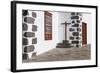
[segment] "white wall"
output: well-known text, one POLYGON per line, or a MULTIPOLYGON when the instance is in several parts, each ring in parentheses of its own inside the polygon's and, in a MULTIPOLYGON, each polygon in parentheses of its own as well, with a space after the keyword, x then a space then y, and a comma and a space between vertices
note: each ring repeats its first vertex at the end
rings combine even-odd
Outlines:
POLYGON ((42 11, 36 11, 37 15, 37 17, 35 21, 35 24, 39 27, 37 29, 38 31, 36 33, 37 40, 37 44, 35 46, 35 51, 37 52, 37 56, 38 55, 52 49, 56 47, 58 40, 58 26, 57 28, 58 24, 58 13, 54 12, 50 12, 52 13, 52 19, 53 17, 52 24, 52 40, 45 40, 44 33, 44 12, 42 11))
MULTIPOLYGON (((58 24, 59 22, 58 29, 59 34, 58 32, 59 36, 58 34, 59 42, 62 42, 62 40, 65 40, 65 25, 64 25, 60 23, 65 23, 66 20, 68 24, 69 22, 70 24, 71 19, 70 21, 70 13, 66 12, 67 13, 63 12, 59 12, 59 20, 58 24)), ((70 33, 68 32, 67 32, 68 36, 67 34, 67 39, 69 39, 69 37, 70 33)), ((68 28, 70 26, 69 24, 68 28)), ((68 31, 68 29, 66 30, 68 31)), ((67 10, 66 9, 66 11, 67 11, 67 10)))
MULTIPOLYGON (((0 73, 11 73, 10 70, 10 57, 11 59, 10 52, 11 54, 10 50, 11 52, 10 48, 11 50, 10 43, 10 39, 11 41, 10 36, 10 28, 11 30, 10 25, 10 1, 12 0, 1 0, 0 5, 0 11, 1 9, 0 13, 0 17, 1 15, 0 20, 0 24, 1 22, 0 27, 0 34, 1 32, 0 39, 0 73)), ((76 4, 91 5, 97 5, 99 6, 98 19, 100 19, 100 0, 66 0, 68 1, 64 0, 32 0, 30 1, 44 2, 61 3, 72 4, 76 4)), ((84 68, 78 69, 69 69, 59 70, 43 71, 34 72, 34 73, 99 73, 100 71, 100 57, 98 57, 99 65, 99 67, 91 68, 86 68, 82 69, 84 68)), ((98 53, 100 50, 100 45, 98 45, 98 53)), ((98 38, 98 44, 100 44, 100 38, 98 38)), ((31 72, 21 72, 24 73, 33 73, 33 72, 33 71, 31 72)), ((100 37, 100 33, 98 33, 98 37, 100 37)), ((100 21, 98 21, 98 24, 100 24, 100 21)), ((98 25, 98 29, 100 26, 100 25, 98 25)), ((100 56, 100 53, 97 54, 100 56)), ((100 29, 97 30, 100 31, 100 29)))

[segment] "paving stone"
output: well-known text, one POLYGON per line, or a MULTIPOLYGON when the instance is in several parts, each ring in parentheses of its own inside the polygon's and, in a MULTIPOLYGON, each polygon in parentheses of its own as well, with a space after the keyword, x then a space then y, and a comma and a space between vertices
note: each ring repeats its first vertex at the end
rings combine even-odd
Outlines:
POLYGON ((25 17, 24 20, 24 22, 31 24, 34 24, 35 19, 31 17, 25 17))
POLYGON ((29 59, 28 54, 22 54, 22 59, 24 60, 28 60, 29 59))
POLYGON ((67 48, 55 48, 46 52, 36 56, 33 55, 32 59, 27 60, 23 61, 23 63, 27 63, 36 62, 45 62, 58 61, 66 61, 79 60, 87 60, 91 59, 91 48, 89 47, 87 47, 88 45, 86 47, 81 47, 67 48))
POLYGON ((32 31, 37 31, 37 26, 36 25, 32 25, 32 31))
POLYGON ((26 31, 28 30, 28 27, 26 23, 21 24, 23 25, 23 30, 26 31))
POLYGON ((22 10, 22 15, 25 16, 29 14, 28 11, 29 10, 22 10))
POLYGON ((34 45, 32 45, 24 47, 24 52, 27 53, 34 51, 35 48, 34 45))
POLYGON ((26 37, 35 37, 35 33, 31 32, 25 32, 24 35, 26 37))
POLYGON ((32 44, 37 44, 37 38, 33 38, 35 39, 32 39, 32 44))
POLYGON ((73 32, 72 35, 75 36, 79 36, 79 32, 73 32))
POLYGON ((24 38, 22 38, 23 43, 22 41, 23 45, 27 45, 28 43, 28 39, 24 38))
POLYGON ((37 17, 36 12, 32 12, 32 16, 36 18, 37 17))

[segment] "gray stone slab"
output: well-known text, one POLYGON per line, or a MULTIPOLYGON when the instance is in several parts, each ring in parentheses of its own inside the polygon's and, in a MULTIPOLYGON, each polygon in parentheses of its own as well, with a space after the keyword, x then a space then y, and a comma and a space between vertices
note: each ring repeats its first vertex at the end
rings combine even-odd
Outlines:
POLYGON ((71 15, 75 15, 75 12, 72 12, 71 15))
POLYGON ((32 57, 36 57, 36 52, 33 52, 32 55, 32 57))
POLYGON ((79 44, 79 41, 72 41, 72 44, 79 44))
POLYGON ((36 18, 37 17, 36 12, 32 12, 32 16, 36 18))
POLYGON ((25 32, 24 35, 24 37, 30 37, 28 38, 32 37, 35 37, 35 33, 31 32, 25 32))
POLYGON ((25 16, 29 14, 28 11, 29 10, 22 10, 22 15, 25 16))
POLYGON ((28 27, 26 23, 24 23, 22 25, 23 27, 23 31, 27 31, 28 29, 28 27))
POLYGON ((80 32, 81 30, 81 28, 77 28, 77 31, 80 32))
POLYGON ((32 31, 35 31, 33 32, 37 31, 37 26, 36 25, 32 25, 32 31))
POLYGON ((70 36, 70 40, 74 40, 74 37, 70 36))
POLYGON ((72 23, 75 23, 75 20, 73 20, 72 23))
POLYGON ((24 47, 24 52, 27 53, 34 51, 35 48, 34 45, 32 45, 24 47))
POLYGON ((79 40, 80 38, 81 37, 77 37, 75 38, 79 40))
POLYGON ((24 38, 22 38, 22 41, 23 45, 27 45, 28 43, 28 39, 24 38))
POLYGON ((32 39, 32 44, 37 44, 37 38, 33 38, 35 39, 32 39))
POLYGON ((74 31, 74 29, 73 28, 69 28, 69 31, 74 31))
POLYGON ((76 20, 78 24, 79 22, 80 24, 80 20, 76 20))
POLYGON ((79 27, 79 24, 75 24, 73 25, 71 26, 73 27, 79 27))
POLYGON ((24 20, 24 22, 31 24, 34 24, 35 19, 31 17, 25 17, 24 20))
POLYGON ((28 54, 22 54, 22 59, 24 60, 28 60, 29 59, 28 54))
POLYGON ((79 36, 79 32, 73 32, 72 35, 75 36, 79 36))
POLYGON ((79 16, 72 16, 71 19, 79 19, 79 16))

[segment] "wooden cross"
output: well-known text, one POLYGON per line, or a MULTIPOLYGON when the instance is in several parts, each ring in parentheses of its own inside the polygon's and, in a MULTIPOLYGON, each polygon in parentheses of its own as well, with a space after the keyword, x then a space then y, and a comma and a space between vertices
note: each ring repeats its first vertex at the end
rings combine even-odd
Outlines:
POLYGON ((67 40, 67 25, 71 24, 72 23, 68 23, 65 21, 66 22, 60 24, 66 25, 65 26, 65 40, 67 40))

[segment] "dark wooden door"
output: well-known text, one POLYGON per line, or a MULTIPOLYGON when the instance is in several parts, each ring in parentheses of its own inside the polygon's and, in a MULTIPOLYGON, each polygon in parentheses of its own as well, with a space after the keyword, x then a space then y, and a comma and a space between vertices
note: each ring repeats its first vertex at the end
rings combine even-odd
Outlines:
POLYGON ((87 23, 82 22, 82 45, 86 45, 87 43, 87 23))

